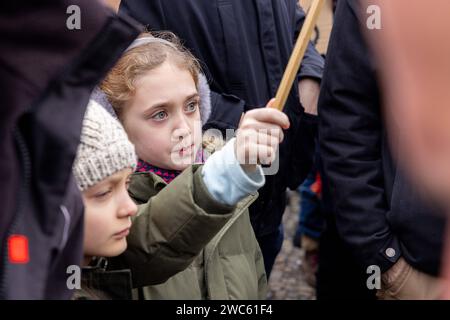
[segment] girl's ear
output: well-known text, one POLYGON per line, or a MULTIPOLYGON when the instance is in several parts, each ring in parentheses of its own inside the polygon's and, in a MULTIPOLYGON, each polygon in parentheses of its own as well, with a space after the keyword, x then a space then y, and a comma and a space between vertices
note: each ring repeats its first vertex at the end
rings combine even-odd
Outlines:
POLYGON ((205 75, 201 73, 199 73, 197 87, 198 87, 198 91, 200 98, 200 106, 199 104, 202 124, 203 125, 207 122, 211 114, 211 92, 207 79, 205 75))

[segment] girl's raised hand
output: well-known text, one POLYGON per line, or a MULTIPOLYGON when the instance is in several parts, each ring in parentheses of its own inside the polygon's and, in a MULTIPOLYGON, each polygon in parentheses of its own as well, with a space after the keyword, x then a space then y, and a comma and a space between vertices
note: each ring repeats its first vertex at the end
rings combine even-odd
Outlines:
POLYGON ((271 163, 275 160, 279 144, 283 141, 284 136, 283 129, 288 129, 290 125, 288 117, 282 112, 270 107, 274 102, 274 98, 268 103, 266 108, 254 109, 245 113, 240 124, 236 135, 235 154, 238 161, 246 172, 250 172, 255 171, 258 164, 262 164, 266 165, 271 163))

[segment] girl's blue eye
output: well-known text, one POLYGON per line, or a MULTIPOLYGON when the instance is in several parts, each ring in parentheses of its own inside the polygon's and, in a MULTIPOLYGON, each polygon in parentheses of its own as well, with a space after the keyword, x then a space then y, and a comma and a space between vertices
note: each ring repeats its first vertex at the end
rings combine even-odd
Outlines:
POLYGON ((186 112, 191 113, 196 111, 198 106, 198 103, 196 102, 193 102, 189 103, 186 107, 186 112))
POLYGON ((161 111, 152 116, 152 120, 153 119, 157 121, 161 121, 163 120, 167 117, 167 113, 165 111, 161 111))

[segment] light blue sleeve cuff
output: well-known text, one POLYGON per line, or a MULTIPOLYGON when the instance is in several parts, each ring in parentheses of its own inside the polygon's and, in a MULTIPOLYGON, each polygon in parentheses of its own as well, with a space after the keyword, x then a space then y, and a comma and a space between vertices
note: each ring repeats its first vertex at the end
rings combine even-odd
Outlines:
POLYGON ((253 194, 264 185, 265 179, 262 168, 258 164, 256 172, 246 173, 242 168, 236 158, 234 148, 236 138, 233 138, 220 150, 211 155, 206 162, 202 169, 202 176, 205 184, 209 192, 217 201, 230 206, 237 204, 241 200, 251 194, 253 194))

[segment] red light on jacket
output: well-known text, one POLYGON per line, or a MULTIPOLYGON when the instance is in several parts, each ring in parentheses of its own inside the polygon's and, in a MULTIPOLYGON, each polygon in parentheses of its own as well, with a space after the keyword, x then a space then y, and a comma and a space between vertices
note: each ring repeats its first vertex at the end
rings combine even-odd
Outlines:
POLYGON ((29 262, 29 253, 28 240, 26 236, 20 235, 11 235, 8 239, 8 254, 10 263, 19 264, 25 264, 29 262))

